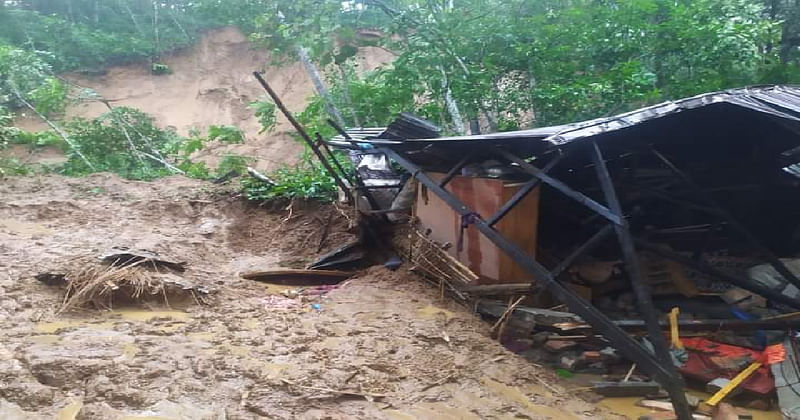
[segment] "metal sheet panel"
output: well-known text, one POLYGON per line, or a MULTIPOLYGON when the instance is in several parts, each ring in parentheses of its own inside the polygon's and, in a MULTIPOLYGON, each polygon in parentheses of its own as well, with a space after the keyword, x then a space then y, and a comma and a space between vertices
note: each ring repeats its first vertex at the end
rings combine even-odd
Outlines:
POLYGON ((737 89, 703 94, 674 101, 669 101, 610 117, 596 119, 564 125, 482 135, 468 136, 444 137, 433 139, 407 139, 405 143, 429 143, 444 144, 448 142, 518 140, 544 141, 556 145, 561 145, 577 140, 619 130, 678 113, 687 112, 717 104, 730 104, 790 121, 800 125, 800 86, 763 86, 737 89))

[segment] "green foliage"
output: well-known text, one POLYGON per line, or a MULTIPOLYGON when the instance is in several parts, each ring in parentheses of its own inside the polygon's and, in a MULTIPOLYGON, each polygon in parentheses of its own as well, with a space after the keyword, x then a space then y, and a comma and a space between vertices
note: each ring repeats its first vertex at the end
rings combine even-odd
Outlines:
POLYGON ((244 143, 244 134, 238 127, 227 125, 211 125, 208 130, 207 140, 209 141, 218 140, 223 143, 232 144, 239 144, 244 143))
POLYGON ((250 102, 249 106, 254 112, 254 114, 261 124, 262 128, 259 132, 259 134, 263 134, 265 132, 272 132, 275 128, 277 123, 276 114, 276 106, 270 99, 262 99, 264 100, 250 102))
POLYGON ((29 93, 30 100, 38 112, 47 115, 62 114, 65 110, 67 104, 68 90, 65 84, 59 80, 53 77, 48 77, 38 86, 29 93))
POLYGON ((190 5, 156 3, 131 0, 109 1, 90 1, 67 0, 55 2, 37 2, 24 9, 12 4, 0 5, 0 37, 13 45, 28 49, 49 51, 52 55, 50 62, 57 71, 94 68, 110 64, 143 59, 149 57, 157 57, 159 53, 188 45, 193 41, 193 37, 201 28, 188 13, 190 5))
POLYGON ((248 200, 257 201, 264 201, 278 199, 308 199, 324 201, 332 201, 335 197, 337 188, 335 182, 320 164, 315 166, 307 152, 302 161, 294 166, 285 166, 268 175, 278 185, 271 185, 250 177, 243 178, 242 187, 248 200))
POLYGON ((25 99, 34 106, 43 114, 57 114, 63 112, 67 101, 67 88, 62 82, 52 76, 52 69, 46 60, 51 56, 47 53, 38 51, 28 51, 0 44, 0 106, 15 108, 23 107, 25 99))
POLYGON ((177 167, 183 171, 187 177, 198 179, 207 179, 211 177, 211 172, 207 166, 204 162, 193 162, 188 159, 184 159, 177 167))
MULTIPOLYGON (((156 127, 152 118, 139 110, 123 107, 118 107, 100 117, 93 120, 77 118, 64 125, 69 137, 94 167, 96 171, 110 171, 130 179, 150 180, 169 174, 164 164, 152 158, 167 155, 169 151, 181 150, 179 145, 184 142, 176 133, 156 127)), ((80 157, 72 151, 69 160, 62 169, 63 173, 70 175, 83 175, 93 171, 80 157)))
POLYGON ((9 176, 29 175, 33 171, 30 167, 21 162, 17 159, 12 157, 4 157, 0 156, 0 178, 3 178, 9 176))
MULTIPOLYGON (((282 15, 261 16, 260 39, 288 56, 298 41, 313 53, 320 65, 331 61, 346 66, 352 63, 352 46, 359 45, 357 32, 363 23, 346 19, 355 14, 382 13, 386 19, 370 21, 386 35, 377 43, 398 55, 390 67, 360 78, 350 69, 340 77, 334 70, 329 76, 333 100, 349 125, 382 125, 399 111, 414 111, 446 127, 453 122, 444 105, 448 89, 466 120, 488 119, 494 130, 556 124, 618 113, 658 101, 751 84, 800 82, 798 59, 786 52, 799 51, 800 39, 789 28, 800 27, 800 13, 791 1, 762 2, 751 0, 703 0, 675 3, 663 0, 603 1, 464 0, 452 7, 443 2, 385 1, 355 1, 337 11, 309 8, 302 1, 291 6, 275 5, 282 15), (353 98, 344 101, 346 91, 353 98)), ((327 116, 321 99, 315 99, 301 115, 314 131, 331 132, 321 124, 327 116)))
POLYGON ((13 116, 7 109, 0 105, 0 151, 7 147, 18 134, 20 130, 17 128, 12 126, 13 120, 13 116))
POLYGON ((153 63, 151 66, 151 73, 154 75, 165 75, 172 74, 172 70, 171 69, 168 65, 159 63, 153 63))
POLYGON ((246 174, 247 166, 255 162, 255 159, 234 154, 225 154, 221 160, 217 168, 216 173, 217 176, 222 176, 232 172, 236 172, 240 174, 246 174))

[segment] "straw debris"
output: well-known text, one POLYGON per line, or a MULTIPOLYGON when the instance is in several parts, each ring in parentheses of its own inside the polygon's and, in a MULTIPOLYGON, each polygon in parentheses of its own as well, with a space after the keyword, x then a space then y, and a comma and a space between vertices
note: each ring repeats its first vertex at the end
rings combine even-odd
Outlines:
MULTIPOLYGON (((115 306, 145 302, 158 302, 170 307, 170 301, 178 300, 183 301, 189 299, 197 303, 202 303, 203 296, 208 293, 207 289, 186 285, 180 276, 170 273, 153 270, 153 264, 145 264, 148 260, 141 260, 130 264, 124 263, 103 264, 91 259, 74 261, 64 275, 54 275, 62 278, 66 288, 62 302, 57 309, 56 315, 72 310, 92 306, 99 309, 111 309, 115 306)), ((48 278, 55 276, 48 273, 48 278)))

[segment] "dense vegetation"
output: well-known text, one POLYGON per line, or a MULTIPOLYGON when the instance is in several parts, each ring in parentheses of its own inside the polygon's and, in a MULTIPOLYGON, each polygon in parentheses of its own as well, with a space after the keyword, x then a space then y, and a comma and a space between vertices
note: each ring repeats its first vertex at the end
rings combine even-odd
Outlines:
MULTIPOLYGON (((63 145, 71 161, 59 170, 70 175, 108 169, 130 178, 147 179, 178 171, 201 177, 211 176, 208 168, 190 161, 188 156, 210 138, 238 141, 234 127, 216 128, 216 132, 184 138, 153 126, 151 120, 132 109, 113 110, 95 121, 58 121, 68 101, 91 99, 91 93, 75 89, 54 75, 67 71, 95 72, 108 65, 135 60, 149 60, 155 75, 171 72, 159 59, 162 53, 192 44, 201 31, 215 26, 236 25, 248 34, 253 41, 275 52, 275 62, 304 60, 310 72, 318 69, 324 76, 310 105, 299 117, 313 131, 332 134, 324 119, 331 116, 350 126, 383 126, 400 111, 413 111, 454 132, 501 130, 554 124, 617 113, 666 99, 751 84, 800 82, 800 0, 431 0, 424 2, 401 0, 59 0, 16 0, 0 5, 0 149, 11 142, 63 145), (11 127, 10 112, 23 107, 53 121, 53 133, 30 134, 11 127), (357 69, 355 56, 361 46, 381 47, 396 56, 392 66, 367 74, 357 69)), ((334 189, 306 159, 298 168, 286 168, 275 176, 328 194, 334 189), (315 174, 306 183, 302 174, 315 174)), ((274 126, 274 106, 268 102, 253 103, 252 108, 266 129, 274 126)), ((5 172, 18 173, 26 170, 7 160, 5 172)), ((241 158, 232 157, 227 162, 243 166, 241 158)))

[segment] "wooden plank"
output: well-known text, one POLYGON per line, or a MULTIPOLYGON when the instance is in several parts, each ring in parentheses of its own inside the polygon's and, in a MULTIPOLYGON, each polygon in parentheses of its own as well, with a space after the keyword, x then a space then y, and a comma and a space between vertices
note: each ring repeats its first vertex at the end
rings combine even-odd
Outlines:
POLYGON ((343 271, 327 270, 280 269, 275 270, 257 271, 244 273, 240 276, 245 279, 265 282, 274 284, 304 286, 323 285, 328 285, 337 284, 352 276, 356 273, 343 271))

